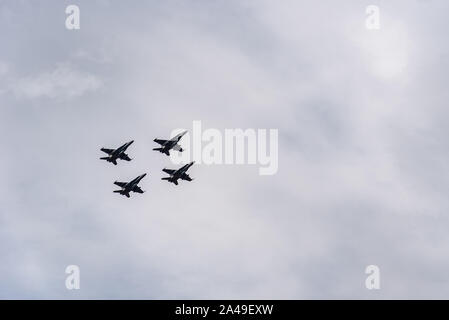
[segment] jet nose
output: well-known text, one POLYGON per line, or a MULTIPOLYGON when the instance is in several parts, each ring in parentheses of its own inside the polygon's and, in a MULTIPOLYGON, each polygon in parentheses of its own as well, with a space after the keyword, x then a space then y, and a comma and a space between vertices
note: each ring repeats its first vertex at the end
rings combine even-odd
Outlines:
POLYGON ((134 141, 135 140, 131 140, 129 143, 130 146, 134 141))

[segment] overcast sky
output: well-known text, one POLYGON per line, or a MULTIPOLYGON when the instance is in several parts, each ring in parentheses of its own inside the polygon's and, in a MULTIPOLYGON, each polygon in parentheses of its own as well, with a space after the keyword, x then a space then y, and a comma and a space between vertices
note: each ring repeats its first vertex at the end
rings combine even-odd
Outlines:
POLYGON ((205 1, 106 1, 0 1, 0 177, 0 298, 146 298, 226 299, 449 298, 449 165, 448 94, 449 46, 447 39, 449 2, 445 0, 345 1, 205 1), (191 130, 193 120, 201 120, 204 128, 279 129, 279 172, 273 176, 260 176, 255 165, 194 165, 189 172, 196 180, 175 185, 160 180, 162 168, 173 166, 165 155, 152 151, 154 138, 166 138, 175 127, 191 130), (128 150, 133 161, 114 165, 99 160, 101 147, 113 148, 134 138, 135 142, 128 150), (147 193, 126 198, 113 193, 115 180, 127 181, 146 171, 148 175, 140 184, 147 193), (81 289, 69 291, 65 286, 65 267, 74 264, 81 268, 81 289), (77 3, 81 12, 81 30, 65 29, 65 7, 77 3), (381 290, 365 289, 365 266, 373 264, 380 267, 381 290), (367 30, 365 8, 372 3, 380 7, 380 30, 367 30))

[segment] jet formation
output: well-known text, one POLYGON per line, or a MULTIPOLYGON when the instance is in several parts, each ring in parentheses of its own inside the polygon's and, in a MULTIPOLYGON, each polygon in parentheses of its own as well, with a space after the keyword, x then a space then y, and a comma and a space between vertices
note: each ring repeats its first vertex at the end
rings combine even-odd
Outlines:
MULTIPOLYGON (((132 160, 125 152, 127 149, 135 140, 126 143, 116 149, 101 148, 100 150, 109 156, 99 158, 117 166, 117 160, 131 161, 132 160)), ((127 197, 130 198, 130 192, 139 193, 141 194, 145 192, 138 185, 143 178, 148 174, 145 173, 128 182, 115 181, 114 184, 120 187, 122 189, 113 191, 114 193, 118 193, 127 197)), ((170 156, 170 150, 181 152, 184 151, 178 143, 183 136, 188 132, 185 131, 168 140, 154 139, 155 142, 161 145, 161 147, 152 149, 170 156)), ((178 185, 178 179, 189 181, 193 180, 186 172, 195 162, 191 162, 178 169, 168 169, 164 168, 162 171, 170 175, 168 177, 164 177, 161 179, 178 185)))

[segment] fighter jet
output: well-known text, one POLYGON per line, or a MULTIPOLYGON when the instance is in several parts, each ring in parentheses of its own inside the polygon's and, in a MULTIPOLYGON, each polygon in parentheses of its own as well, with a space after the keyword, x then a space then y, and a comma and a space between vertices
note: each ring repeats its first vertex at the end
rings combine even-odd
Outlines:
POLYGON ((170 175, 171 176, 162 178, 162 180, 166 180, 177 185, 178 185, 178 179, 190 181, 194 180, 185 172, 194 164, 194 161, 190 163, 185 165, 179 169, 178 170, 166 169, 164 168, 162 171, 170 175))
POLYGON ((122 195, 124 195, 129 198, 130 196, 129 192, 144 193, 144 192, 138 185, 138 184, 146 175, 146 173, 137 177, 131 181, 129 182, 119 182, 115 181, 114 184, 122 188, 120 189, 122 190, 116 190, 112 192, 116 193, 120 193, 122 195))
POLYGON ((159 148, 155 148, 152 150, 156 150, 169 156, 170 155, 169 151, 173 149, 173 150, 181 152, 184 150, 177 143, 179 142, 183 135, 184 135, 188 132, 186 131, 185 131, 181 133, 170 139, 171 140, 154 139, 154 143, 155 142, 161 145, 161 147, 159 148))
POLYGON ((135 141, 133 140, 129 142, 128 142, 116 149, 113 149, 101 148, 101 152, 102 151, 108 154, 110 156, 105 157, 101 157, 100 159, 105 160, 109 162, 111 162, 115 165, 117 165, 117 159, 126 160, 126 161, 130 161, 132 160, 125 152, 128 147, 135 141))

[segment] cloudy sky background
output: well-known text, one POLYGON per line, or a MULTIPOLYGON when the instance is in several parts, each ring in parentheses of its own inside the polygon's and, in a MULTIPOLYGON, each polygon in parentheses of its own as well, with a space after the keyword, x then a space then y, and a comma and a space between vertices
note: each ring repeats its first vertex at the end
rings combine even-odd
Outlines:
POLYGON ((449 298, 449 167, 448 93, 449 45, 447 39, 449 3, 445 0, 363 1, 137 1, 132 4, 122 1, 1 1, 0 6, 0 138, 2 150, 0 173, 0 298, 155 298, 226 299, 257 298, 287 299, 360 298, 449 298), (193 120, 201 120, 204 128, 275 128, 279 130, 279 172, 272 176, 259 176, 257 166, 196 165, 190 169, 195 181, 177 186, 161 181, 163 167, 170 167, 170 159, 152 150, 154 137, 166 138, 174 128, 191 129, 193 120), (112 193, 114 180, 128 180, 144 172, 150 173, 141 183, 146 193, 127 199, 112 193), (120 162, 117 167, 99 160, 101 147, 115 147, 134 138, 135 142, 128 150, 133 162, 120 162), (73 32, 65 29, 66 5, 78 4, 81 11, 81 29, 73 32), (364 268, 373 263, 381 269, 381 290, 366 290, 364 268), (81 290, 65 289, 65 268, 72 263, 81 267, 81 290), (380 7, 381 30, 372 31, 365 29, 366 7, 372 3, 380 7))

